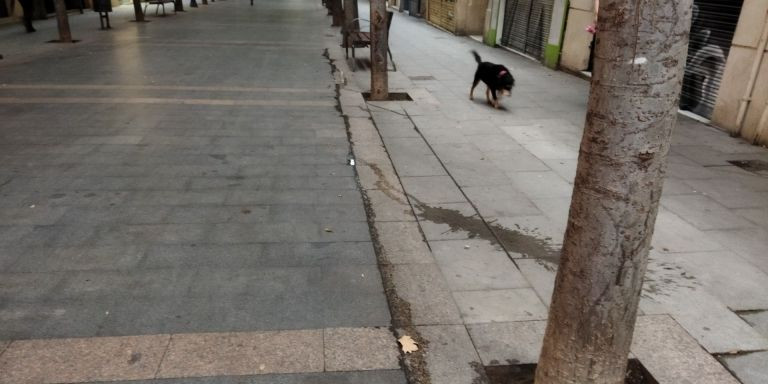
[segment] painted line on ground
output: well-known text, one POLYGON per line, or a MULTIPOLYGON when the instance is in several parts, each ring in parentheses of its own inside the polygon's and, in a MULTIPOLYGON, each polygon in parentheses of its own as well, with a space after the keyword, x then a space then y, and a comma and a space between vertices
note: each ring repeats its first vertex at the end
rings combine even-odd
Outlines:
POLYGON ((282 331, 171 334, 111 337, 24 340, 12 341, 0 356, 0 384, 54 383, 81 383, 101 381, 142 380, 177 378, 342 371, 383 370, 399 369, 399 352, 395 338, 386 327, 338 328, 282 331))

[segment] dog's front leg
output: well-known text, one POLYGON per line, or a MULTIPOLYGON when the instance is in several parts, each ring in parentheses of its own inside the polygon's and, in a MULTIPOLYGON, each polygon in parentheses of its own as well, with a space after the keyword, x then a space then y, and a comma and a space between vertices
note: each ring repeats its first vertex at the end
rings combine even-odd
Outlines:
POLYGON ((497 95, 497 93, 495 89, 493 89, 492 88, 491 93, 493 97, 493 104, 494 108, 498 109, 499 107, 499 102, 498 97, 502 95, 497 95))

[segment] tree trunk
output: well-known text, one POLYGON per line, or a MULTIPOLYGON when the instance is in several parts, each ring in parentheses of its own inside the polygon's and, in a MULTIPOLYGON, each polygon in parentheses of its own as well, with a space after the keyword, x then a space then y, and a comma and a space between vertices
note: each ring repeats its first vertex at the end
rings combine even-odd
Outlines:
POLYGON ((536 384, 623 384, 647 259, 659 203, 671 133, 675 124, 686 56, 692 4, 692 0, 600 0, 596 56, 585 131, 582 140, 568 223, 543 346, 536 374, 536 384))
POLYGON ((204 5, 208 5, 208 0, 202 0, 202 4, 204 5))
POLYGON ((344 0, 344 24, 342 27, 344 31, 347 27, 351 27, 355 30, 359 30, 359 21, 355 21, 351 26, 352 20, 359 18, 358 13, 357 0, 344 0))
POLYGON ((141 4, 141 0, 133 0, 133 4, 135 16, 135 22, 144 22, 145 20, 141 4))
POLYGON ((332 26, 341 26, 342 24, 343 13, 342 4, 342 0, 327 0, 331 3, 332 22, 332 26))
POLYGON ((371 40, 371 45, 370 49, 371 59, 371 100, 388 100, 388 95, 387 50, 388 45, 387 26, 387 16, 385 0, 370 0, 371 40))
POLYGON ((65 0, 55 0, 55 6, 57 22, 59 34, 59 42, 72 42, 71 32, 68 20, 68 16, 66 8, 65 0))
POLYGON ((174 10, 177 12, 184 12, 184 8, 182 0, 175 0, 174 3, 174 10))

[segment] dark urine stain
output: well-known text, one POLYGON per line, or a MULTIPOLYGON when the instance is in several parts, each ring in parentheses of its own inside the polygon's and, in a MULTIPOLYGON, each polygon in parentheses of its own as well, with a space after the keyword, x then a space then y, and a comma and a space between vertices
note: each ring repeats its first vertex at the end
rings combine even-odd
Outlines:
POLYGON ((520 254, 527 258, 548 262, 541 264, 551 269, 558 264, 560 255, 560 248, 550 243, 551 238, 537 236, 531 233, 526 233, 521 230, 509 229, 495 223, 487 224, 479 215, 466 216, 457 210, 430 206, 415 199, 415 206, 419 211, 418 216, 423 219, 438 224, 447 224, 452 232, 463 231, 468 232, 469 238, 478 238, 486 240, 494 244, 500 244, 507 251, 520 254))
POLYGON ((747 171, 757 173, 764 172, 768 172, 768 162, 760 160, 729 160, 728 163, 734 165, 747 171))

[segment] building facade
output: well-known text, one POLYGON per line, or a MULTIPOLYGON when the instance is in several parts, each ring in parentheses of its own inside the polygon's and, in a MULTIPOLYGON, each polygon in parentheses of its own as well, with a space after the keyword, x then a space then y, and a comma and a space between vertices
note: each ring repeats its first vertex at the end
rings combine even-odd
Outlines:
MULTIPOLYGON (((768 0, 694 0, 690 40, 683 87, 680 99, 680 108, 711 122, 714 125, 757 144, 768 145, 768 60, 765 53, 768 36, 768 0)), ((588 73, 591 69, 594 36, 592 27, 597 21, 598 0, 491 0, 487 13, 485 40, 486 44, 503 46, 537 60, 550 67, 576 73, 588 73)))

